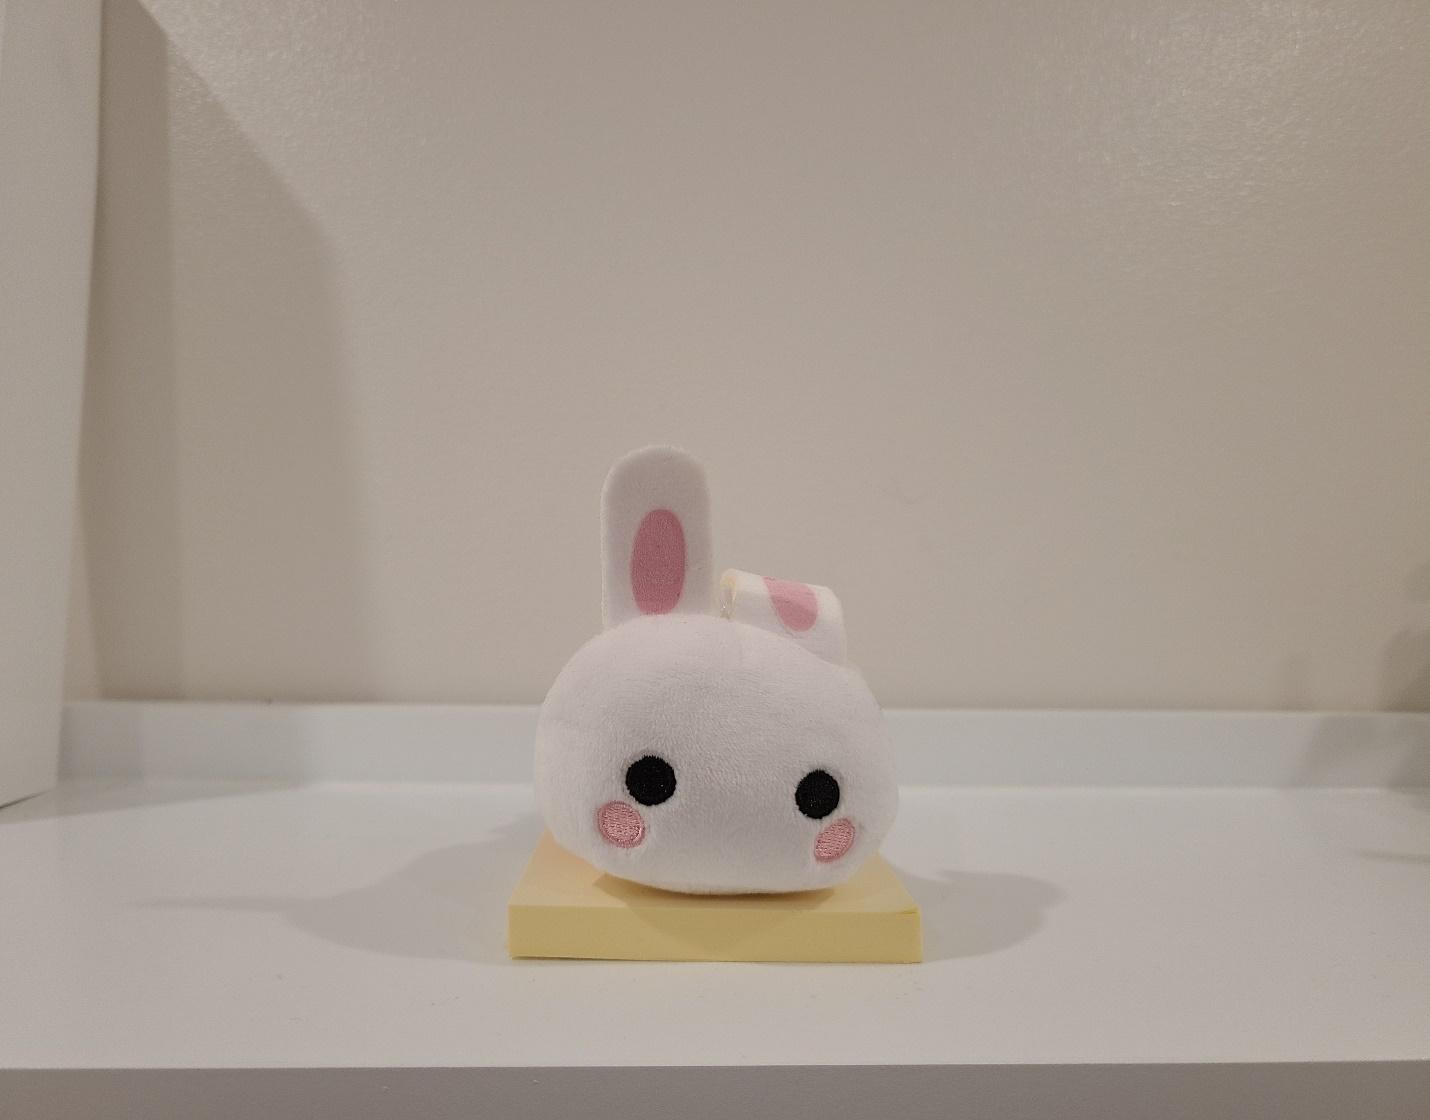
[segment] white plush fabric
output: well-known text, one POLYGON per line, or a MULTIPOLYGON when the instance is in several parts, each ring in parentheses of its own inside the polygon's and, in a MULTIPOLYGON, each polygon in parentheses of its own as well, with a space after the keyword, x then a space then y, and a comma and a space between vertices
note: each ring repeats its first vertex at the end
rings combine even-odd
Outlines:
POLYGON ((593 638, 568 662, 545 699, 537 736, 536 780, 542 812, 558 843, 612 874, 666 889, 703 893, 795 891, 830 886, 847 878, 877 848, 893 821, 898 803, 891 750, 880 709, 857 671, 817 657, 783 637, 752 626, 708 616, 670 615, 635 619, 593 638), (676 793, 661 805, 635 804, 624 785, 626 768, 651 753, 667 760, 676 772, 676 793), (597 809, 612 801, 631 803, 645 821, 647 834, 639 846, 623 849, 604 841, 596 826, 597 809), (840 783, 839 807, 824 820, 810 820, 796 807, 795 792, 800 780, 813 769, 824 769, 840 783), (822 827, 845 817, 855 825, 855 844, 848 854, 832 863, 817 862, 813 847, 822 827))
POLYGON ((608 628, 642 613, 633 594, 632 581, 633 548, 639 528, 648 514, 658 509, 673 512, 681 525, 684 545, 684 582, 672 613, 712 613, 714 593, 708 491, 703 470, 697 462, 677 449, 657 446, 635 451, 616 463, 609 473, 602 492, 603 622, 608 628))
POLYGON ((876 850, 896 816, 897 798, 892 752, 879 707, 857 670, 843 664, 843 622, 837 598, 827 589, 730 572, 723 618, 714 614, 707 490, 698 464, 674 448, 651 448, 629 456, 613 467, 603 494, 603 600, 608 629, 584 645, 560 673, 543 704, 536 742, 536 787, 542 810, 556 841, 609 873, 660 888, 697 893, 783 892, 827 887, 847 879, 876 850), (627 778, 632 763, 654 756, 673 771, 674 789, 665 778, 656 793, 627 778), (800 784, 824 790, 813 801, 800 784))
POLYGON ((846 643, 843 613, 838 599, 829 588, 768 579, 752 573, 729 569, 720 578, 720 612, 723 617, 746 623, 781 634, 824 659, 843 664, 846 659, 846 643))

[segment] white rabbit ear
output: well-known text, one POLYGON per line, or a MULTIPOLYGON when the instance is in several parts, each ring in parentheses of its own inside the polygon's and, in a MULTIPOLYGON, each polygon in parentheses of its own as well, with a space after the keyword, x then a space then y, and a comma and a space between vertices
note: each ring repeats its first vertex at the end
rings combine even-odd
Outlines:
POLYGON ((608 628, 641 614, 713 613, 713 579, 709 517, 709 499, 703 469, 692 457, 673 447, 656 446, 631 453, 614 464, 605 482, 602 499, 603 567, 603 619, 608 628))
POLYGON ((760 576, 734 569, 725 571, 720 580, 721 613, 724 617, 782 634, 827 661, 843 665, 846 660, 846 638, 842 609, 838 599, 829 588, 760 576))

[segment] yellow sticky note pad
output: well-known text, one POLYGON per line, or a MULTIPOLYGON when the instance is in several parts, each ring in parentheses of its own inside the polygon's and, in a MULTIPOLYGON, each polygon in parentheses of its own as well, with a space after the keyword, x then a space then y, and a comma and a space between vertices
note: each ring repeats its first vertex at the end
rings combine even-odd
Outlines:
POLYGON ((721 896, 684 895, 635 884, 607 875, 557 845, 549 833, 543 835, 508 905, 508 950, 513 958, 566 958, 628 960, 786 962, 918 962, 923 958, 919 908, 883 857, 873 856, 849 881, 835 888, 790 894, 721 896))

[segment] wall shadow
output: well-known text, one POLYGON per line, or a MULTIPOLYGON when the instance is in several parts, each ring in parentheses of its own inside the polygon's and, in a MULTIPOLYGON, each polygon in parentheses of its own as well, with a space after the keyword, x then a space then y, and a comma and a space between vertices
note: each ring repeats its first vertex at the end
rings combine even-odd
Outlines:
POLYGON ((372 698, 373 656, 350 409, 345 398, 340 327, 328 247, 321 229, 194 65, 140 0, 108 0, 104 8, 101 170, 81 467, 87 590, 94 630, 97 692, 104 697, 331 700, 372 698))
POLYGON ((183 695, 183 650, 176 407, 177 379, 173 316, 174 281, 170 149, 170 75, 164 35, 137 0, 111 0, 103 5, 99 171, 79 478, 85 580, 94 640, 94 681, 98 695, 148 692, 168 698, 183 695), (142 652, 142 666, 121 654, 130 645, 142 652))
MULTIPOLYGON (((1385 646, 1382 655, 1380 686, 1382 706, 1397 711, 1430 711, 1430 621, 1419 625, 1411 624, 1397 632, 1385 646)), ((1405 583, 1405 597, 1410 604, 1430 604, 1430 562, 1418 566, 1408 574, 1405 583)))
MULTIPOLYGON (((1430 812, 1430 728, 1420 713, 1430 711, 1430 622, 1421 625, 1412 621, 1392 636, 1382 649, 1379 676, 1380 708, 1389 713, 1405 713, 1403 720, 1390 716, 1370 722, 1358 713, 1330 714, 1322 718, 1290 785, 1313 787, 1338 785, 1337 774, 1346 771, 1349 760, 1371 761, 1370 772, 1379 775, 1377 786, 1398 791, 1417 807, 1430 812)), ((1430 562, 1415 566, 1406 576, 1403 595, 1411 608, 1430 603, 1430 562)), ((1364 784, 1365 767, 1356 766, 1353 771, 1358 779, 1347 784, 1364 784)))
POLYGON ((1430 724, 1419 713, 1372 713, 1349 712, 1327 714, 1317 720, 1314 734, 1285 785, 1290 788, 1374 787, 1397 790, 1417 801, 1430 794, 1430 724))
POLYGON ((1422 866, 1430 868, 1430 854, 1403 853, 1380 850, 1360 850, 1356 854, 1364 859, 1376 862, 1414 866, 1422 866))
MULTIPOLYGON (((1358 713, 1330 714, 1319 720, 1314 734, 1290 783, 1291 787, 1372 786, 1393 792, 1402 803, 1424 813, 1430 813, 1430 725, 1421 714, 1430 709, 1430 625, 1410 622, 1388 641, 1382 650, 1379 679, 1381 707, 1388 713, 1403 713, 1403 719, 1387 713, 1370 722, 1358 713), (1351 780, 1336 780, 1347 773, 1351 780)), ((1358 848, 1353 851, 1361 859, 1386 865, 1430 866, 1430 853, 1358 848)), ((1406 575, 1404 597, 1411 606, 1430 603, 1430 563, 1419 564, 1406 575)))

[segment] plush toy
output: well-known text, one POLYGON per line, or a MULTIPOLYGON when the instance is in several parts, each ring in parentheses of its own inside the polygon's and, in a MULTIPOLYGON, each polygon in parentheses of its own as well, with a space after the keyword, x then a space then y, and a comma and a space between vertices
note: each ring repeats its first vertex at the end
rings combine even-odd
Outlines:
POLYGON ((858 671, 846 664, 841 605, 829 589, 728 570, 717 588, 712 575, 708 496, 702 468, 678 449, 655 447, 632 453, 612 467, 603 491, 603 631, 578 650, 553 683, 540 713, 536 745, 536 787, 545 820, 558 843, 614 876, 669 890, 697 893, 787 892, 828 887, 846 879, 876 850, 894 820, 898 799, 891 748, 878 705, 858 671))

